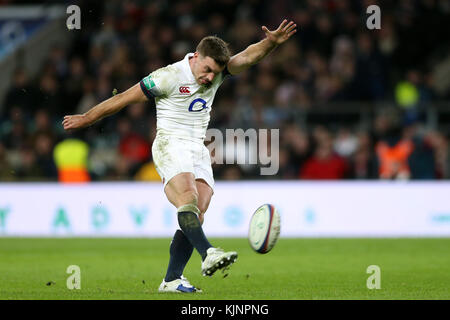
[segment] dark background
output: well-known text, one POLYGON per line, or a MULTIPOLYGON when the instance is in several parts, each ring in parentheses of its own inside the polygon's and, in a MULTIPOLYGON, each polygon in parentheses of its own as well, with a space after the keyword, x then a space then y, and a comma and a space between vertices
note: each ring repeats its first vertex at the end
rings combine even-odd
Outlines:
MULTIPOLYGON (((450 178, 448 153, 450 94, 448 87, 442 87, 438 72, 449 58, 450 5, 448 1, 425 0, 375 1, 326 0, 320 1, 242 1, 232 0, 210 1, 122 1, 47 1, 40 4, 77 4, 81 9, 82 29, 70 31, 72 37, 69 46, 53 45, 37 76, 29 77, 25 68, 19 64, 10 82, 5 99, 0 105, 0 181, 56 181, 58 176, 53 157, 54 146, 68 136, 61 128, 62 117, 67 114, 82 113, 111 96, 114 88, 122 92, 156 69, 182 59, 187 52, 193 52, 198 42, 206 35, 216 35, 228 42, 234 54, 263 38, 262 24, 274 30, 284 18, 291 19, 298 25, 298 32, 262 62, 240 75, 227 79, 217 94, 211 115, 210 128, 269 128, 280 128, 280 170, 276 176, 259 176, 259 166, 213 165, 215 179, 446 179, 450 178), (397 159, 398 167, 407 166, 403 172, 395 166, 386 176, 381 173, 382 146, 393 149, 403 144, 412 146, 405 157, 397 159), (376 3, 381 9, 381 30, 369 30, 366 26, 366 7, 376 3), (405 92, 413 97, 405 101, 401 95, 405 92)), ((76 135, 89 144, 89 170, 93 180, 157 180, 151 167, 151 149, 156 123, 154 106, 152 102, 132 105, 88 129, 79 131, 76 135)), ((32 4, 36 1, 0 1, 0 6, 32 4)))

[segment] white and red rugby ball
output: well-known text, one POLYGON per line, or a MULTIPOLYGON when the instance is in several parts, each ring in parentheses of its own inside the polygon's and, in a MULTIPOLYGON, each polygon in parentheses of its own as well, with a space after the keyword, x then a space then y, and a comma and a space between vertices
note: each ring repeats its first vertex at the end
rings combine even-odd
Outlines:
POLYGON ((250 245, 256 252, 263 254, 267 253, 275 246, 280 234, 280 214, 274 205, 270 204, 264 204, 256 210, 250 220, 248 237, 250 245))

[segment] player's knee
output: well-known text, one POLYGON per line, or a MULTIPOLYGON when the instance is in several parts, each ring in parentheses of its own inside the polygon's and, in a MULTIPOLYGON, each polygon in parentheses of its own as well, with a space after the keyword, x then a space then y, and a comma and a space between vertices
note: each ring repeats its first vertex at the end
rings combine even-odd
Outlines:
POLYGON ((180 204, 183 205, 193 205, 197 206, 198 202, 198 192, 195 190, 190 190, 186 191, 181 195, 180 204))

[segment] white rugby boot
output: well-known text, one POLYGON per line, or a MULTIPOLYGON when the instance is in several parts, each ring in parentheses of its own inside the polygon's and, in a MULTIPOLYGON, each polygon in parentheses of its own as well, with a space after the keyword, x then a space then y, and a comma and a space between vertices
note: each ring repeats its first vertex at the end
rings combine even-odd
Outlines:
POLYGON ((159 287, 158 291, 161 292, 165 292, 186 293, 201 293, 202 291, 201 289, 197 288, 190 284, 190 282, 182 275, 180 279, 176 279, 167 283, 164 279, 159 287))
POLYGON ((238 255, 237 252, 232 251, 228 252, 224 252, 224 250, 217 248, 212 247, 207 250, 207 255, 201 266, 202 270, 202 276, 212 276, 217 270, 226 268, 236 261, 238 255))

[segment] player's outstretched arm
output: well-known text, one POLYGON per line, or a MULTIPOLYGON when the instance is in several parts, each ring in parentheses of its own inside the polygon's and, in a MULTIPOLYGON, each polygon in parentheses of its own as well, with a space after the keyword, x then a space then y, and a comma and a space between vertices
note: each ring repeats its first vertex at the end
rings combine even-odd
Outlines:
POLYGON ((83 114, 75 115, 65 115, 62 123, 65 130, 77 129, 86 127, 91 125, 105 117, 116 113, 129 104, 140 102, 147 101, 147 98, 141 89, 139 83, 124 92, 116 95, 102 102, 83 114))
POLYGON ((272 31, 268 30, 266 26, 262 26, 262 30, 266 33, 266 38, 257 43, 250 45, 243 51, 233 56, 230 60, 227 66, 228 71, 232 74, 237 74, 247 69, 261 60, 278 46, 286 41, 297 31, 296 26, 293 21, 288 22, 285 18, 276 30, 272 31))

